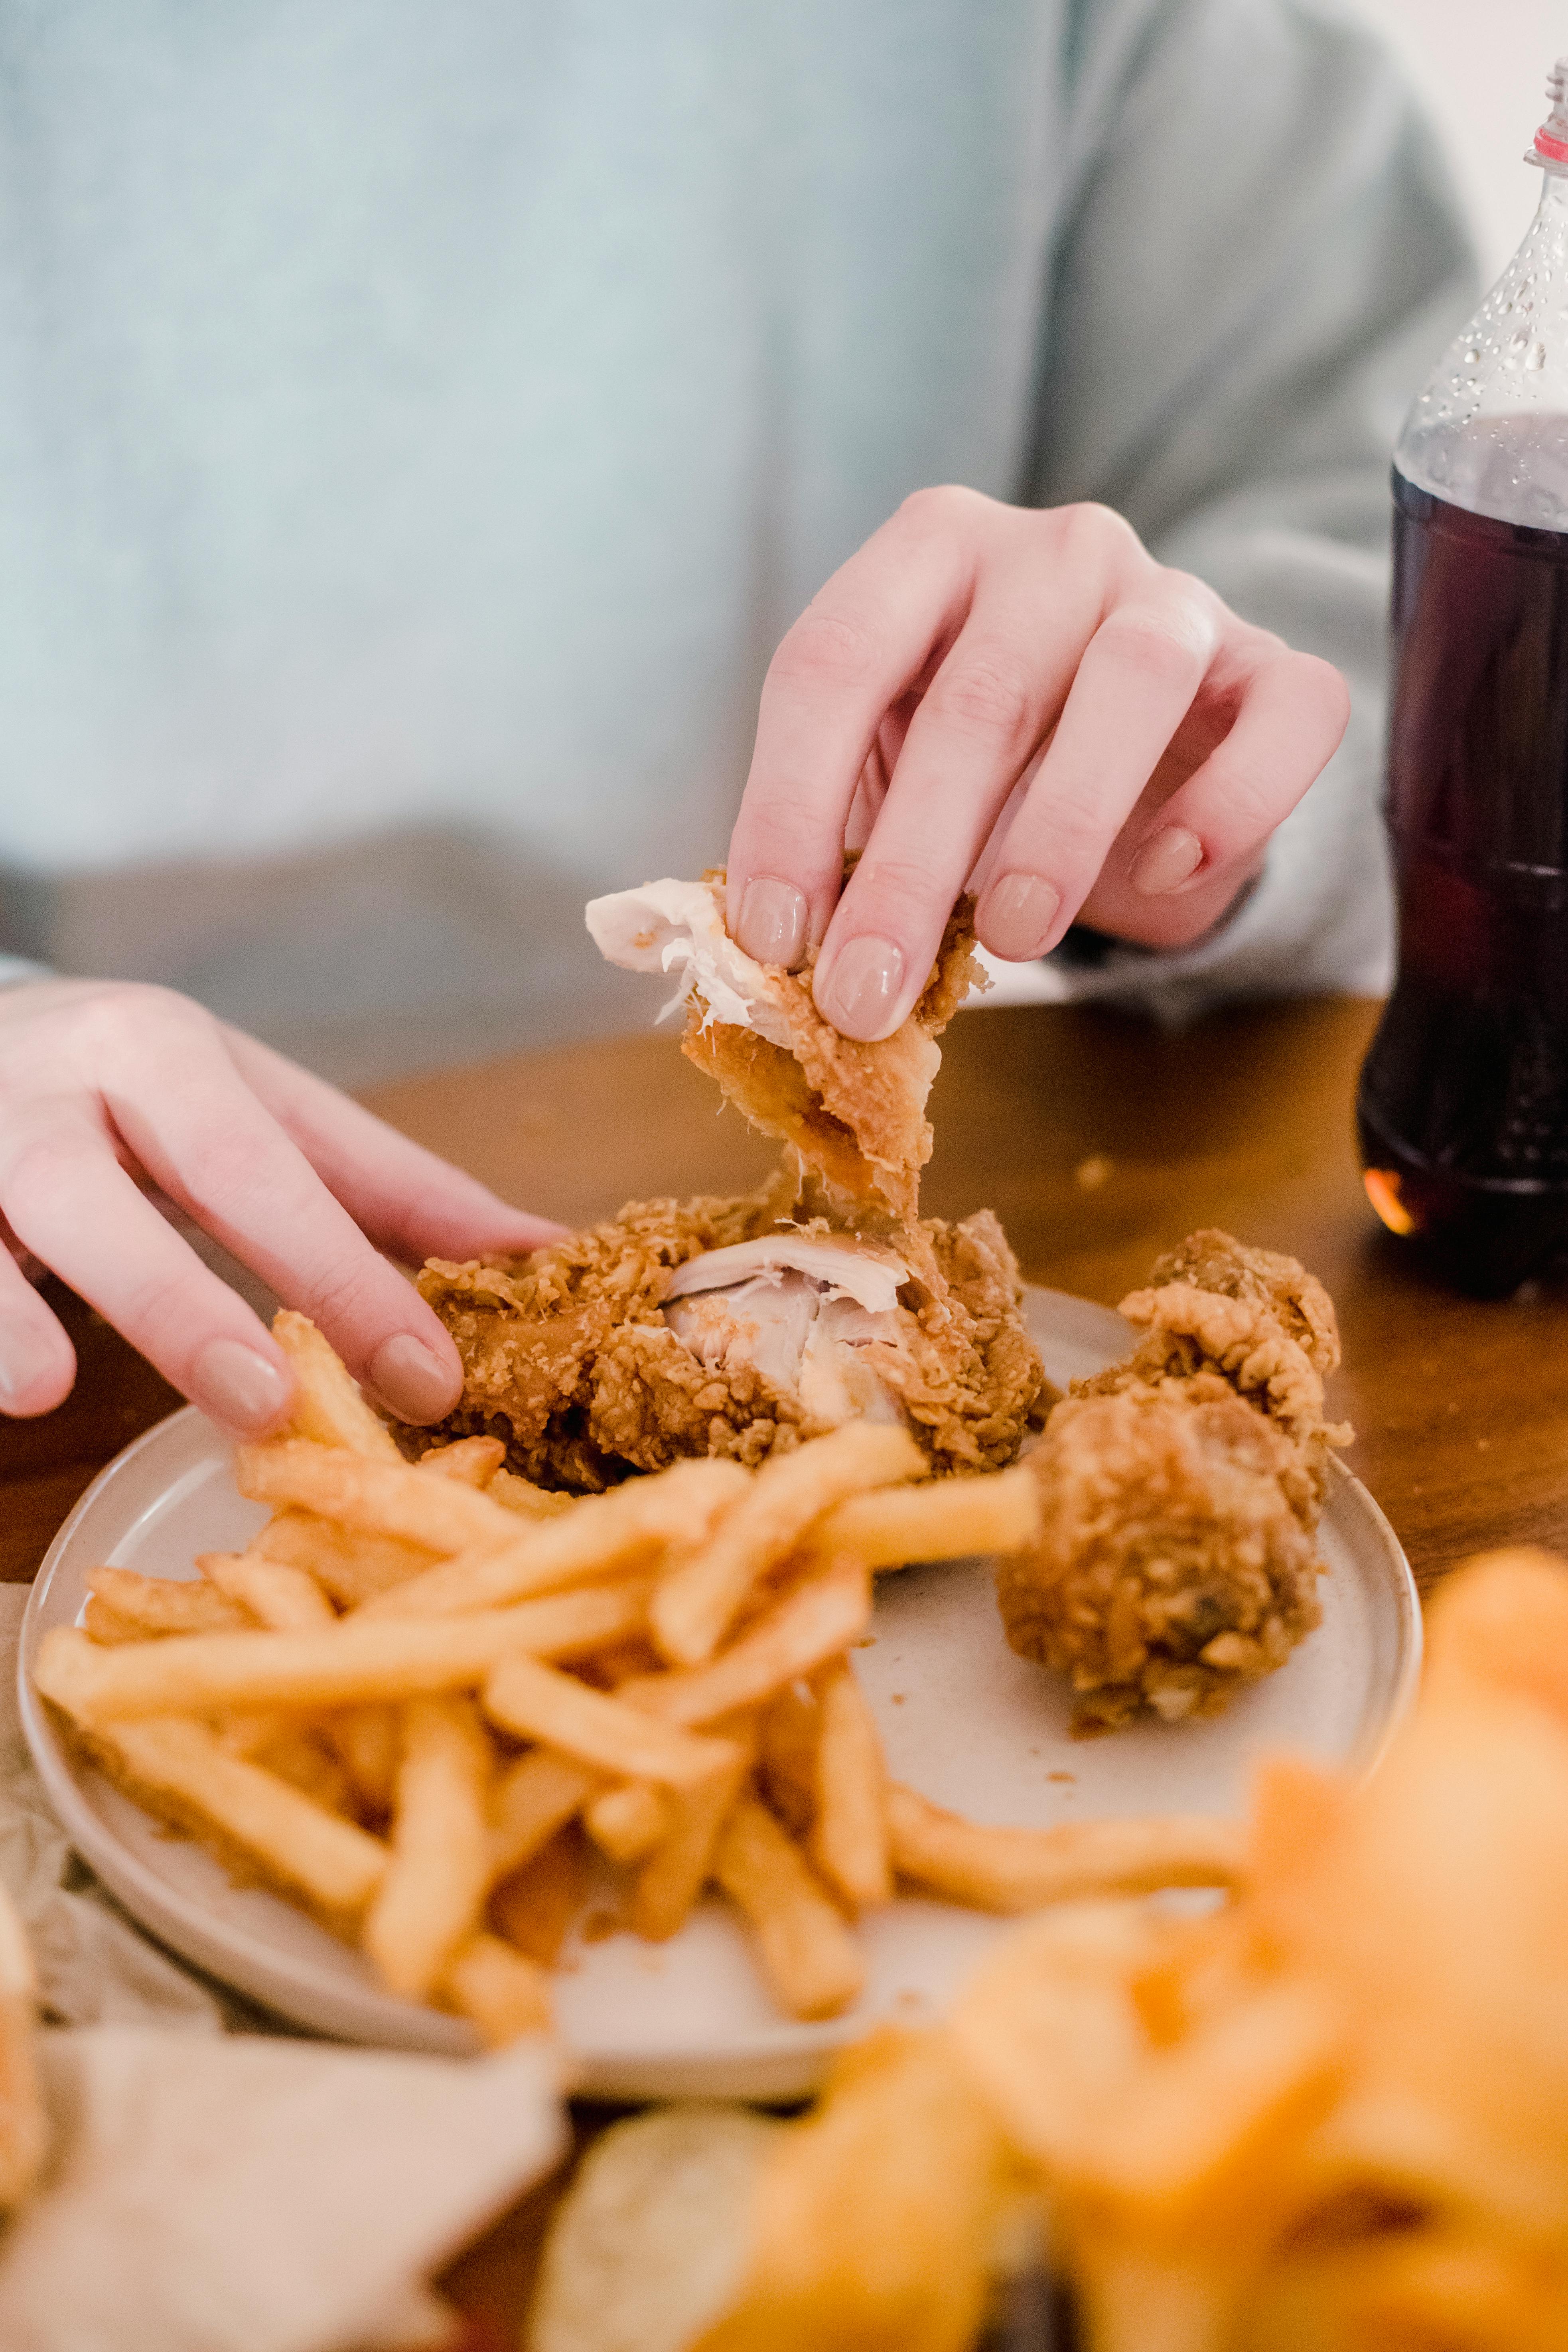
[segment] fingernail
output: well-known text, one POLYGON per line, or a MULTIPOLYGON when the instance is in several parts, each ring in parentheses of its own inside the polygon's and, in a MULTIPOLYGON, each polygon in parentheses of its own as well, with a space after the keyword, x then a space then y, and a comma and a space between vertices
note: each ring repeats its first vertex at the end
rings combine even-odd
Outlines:
POLYGON ((403 1332, 385 1339, 375 1352, 369 1368, 369 1380, 382 1400, 403 1419, 421 1425, 440 1419, 455 1406, 461 1393, 461 1375, 413 1336, 403 1332))
POLYGON ((1043 954, 1051 940, 1061 904, 1059 892, 1038 876, 1014 871, 999 877, 987 890, 976 916, 977 931, 985 948, 1005 961, 1027 961, 1043 954))
POLYGON ((804 893, 784 880, 760 876, 748 882, 742 894, 736 936, 739 946, 758 962, 792 967, 799 961, 806 940, 807 906, 804 893))
POLYGON ((834 960, 825 983, 816 995, 819 1011, 846 1036, 867 1043, 886 1036, 897 1024, 895 1016, 903 983, 904 958, 898 945, 874 935, 862 935, 847 941, 834 960))
POLYGON ((59 1361, 59 1348, 47 1336, 19 1323, 0 1325, 0 1411, 10 1412, 45 1376, 55 1370, 59 1361))
POLYGON ((1203 844, 1192 832, 1178 826, 1168 826, 1154 834, 1140 850, 1130 870, 1131 886, 1142 895, 1155 896, 1173 890, 1195 873, 1204 861, 1203 844))
POLYGON ((191 1370, 190 1391, 193 1402, 227 1426, 245 1434, 260 1434, 280 1422, 293 1399, 293 1381, 286 1370, 243 1342, 226 1338, 210 1341, 199 1353, 191 1370))

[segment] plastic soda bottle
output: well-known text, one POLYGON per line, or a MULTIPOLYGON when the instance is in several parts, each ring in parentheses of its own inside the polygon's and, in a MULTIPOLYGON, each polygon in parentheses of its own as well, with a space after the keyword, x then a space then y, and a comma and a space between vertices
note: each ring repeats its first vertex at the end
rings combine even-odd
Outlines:
POLYGON ((1458 1286, 1495 1297, 1568 1256, 1568 58, 1549 82, 1552 110, 1529 158, 1544 173, 1538 211, 1520 249, 1415 403, 1395 449, 1392 687, 1385 802, 1399 902, 1397 979, 1362 1072, 1357 1110, 1366 1191, 1385 1226, 1421 1241, 1458 1286))

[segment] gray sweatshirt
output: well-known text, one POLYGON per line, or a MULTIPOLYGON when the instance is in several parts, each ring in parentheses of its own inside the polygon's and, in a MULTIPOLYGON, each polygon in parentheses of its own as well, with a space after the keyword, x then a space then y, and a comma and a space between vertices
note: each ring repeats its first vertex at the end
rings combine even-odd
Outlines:
POLYGON ((627 982, 601 972, 580 924, 587 895, 721 858, 747 764, 761 677, 776 639, 822 581, 915 487, 950 479, 1026 502, 1102 499, 1246 614, 1350 673, 1357 710, 1344 751, 1277 839, 1263 885, 1222 935, 1185 957, 1121 955, 1053 984, 1189 1010, 1220 993, 1380 985, 1388 970, 1388 901, 1376 813, 1387 457, 1404 405, 1469 299, 1468 256, 1430 137, 1388 60, 1348 18, 1290 0, 0 0, 0 947, 64 967, 168 982, 334 1073, 353 1076, 628 1018, 627 982))

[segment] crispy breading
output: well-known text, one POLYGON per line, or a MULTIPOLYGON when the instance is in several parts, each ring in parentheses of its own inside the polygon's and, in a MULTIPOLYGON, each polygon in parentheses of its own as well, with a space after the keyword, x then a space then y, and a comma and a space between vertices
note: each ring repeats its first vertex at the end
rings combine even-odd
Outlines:
MULTIPOLYGON (((972 900, 964 899, 951 916, 929 983, 908 1021, 889 1038, 868 1044, 844 1037, 818 1013, 811 993, 816 952, 814 947, 798 972, 766 966, 772 997, 789 1025, 789 1051, 748 1029, 712 1020, 698 999, 691 1003, 681 1049, 759 1129, 787 1142, 825 1182, 837 1206, 878 1202, 907 1227, 917 1219, 920 1172, 931 1155, 934 1137, 924 1109, 942 1056, 934 1040, 976 980, 972 900)), ((720 869, 701 877, 718 892, 724 875, 720 869)))
POLYGON ((1077 1701, 1072 1727, 1081 1733, 1113 1728, 1147 1706, 1167 1719, 1219 1712, 1242 1685, 1278 1667, 1319 1618, 1315 1545, 1289 1504, 1281 1480, 1293 1449, 1266 1416, 1210 1374, 1184 1385, 1132 1383, 1115 1392, 1069 1398, 1056 1408, 1028 1461, 1040 1483, 1045 1526, 1038 1551, 998 1563, 998 1600, 1011 1646, 1070 1676, 1077 1701))
MULTIPOLYGON (((681 1406, 676 1390, 691 1399, 716 1385, 664 1326, 658 1307, 675 1269, 700 1253, 751 1238, 777 1214, 771 1188, 751 1197, 636 1202, 605 1223, 578 1232, 521 1258, 492 1265, 430 1260, 418 1278, 419 1289, 450 1328, 465 1370, 464 1402, 437 1434, 491 1431, 507 1442, 510 1464, 535 1483, 596 1491, 623 1475, 629 1460, 611 1426, 606 1444, 595 1433, 592 1411, 599 1358, 611 1358, 618 1335, 630 1328, 646 1332, 642 1356, 650 1367, 661 1334, 698 1379, 682 1381, 673 1356, 674 1381, 664 1408, 672 1424, 695 1426, 694 1411, 706 1422, 719 1405, 681 1406)), ((690 1442, 666 1455, 725 1449, 690 1442)), ((615 1381, 605 1402, 613 1414, 615 1381)))
POLYGON ((1087 1382, 1075 1384, 1074 1393, 1099 1394, 1144 1383, 1187 1382, 1202 1372, 1218 1376, 1263 1412, 1290 1443, 1294 1453, 1280 1476, 1304 1528, 1314 1531, 1325 1490, 1329 1449, 1350 1442, 1349 1429, 1325 1422, 1323 1376, 1340 1362, 1340 1342, 1332 1303, 1321 1284, 1291 1257, 1246 1247, 1217 1229, 1198 1232, 1156 1263, 1150 1285, 1121 1301, 1121 1314, 1145 1330, 1131 1357, 1087 1382))
MULTIPOLYGON (((631 1468, 654 1469, 687 1454, 728 1454, 752 1465, 817 1431, 797 1397, 753 1368, 732 1366, 721 1377, 706 1369, 665 1323, 658 1306, 674 1266, 710 1245, 711 1202, 694 1203, 690 1223, 678 1203, 637 1203, 616 1219, 510 1270, 431 1263, 420 1286, 452 1330, 465 1366, 465 1403, 445 1429, 487 1428, 507 1439, 510 1456, 531 1479, 579 1487, 600 1486, 631 1468), (536 1277, 538 1257, 577 1256, 571 1285, 536 1277)), ((1038 1359, 1020 1319, 1016 1267, 994 1218, 984 1213, 956 1226, 931 1220, 921 1230, 945 1280, 941 1297, 914 1283, 898 1311, 899 1342, 868 1347, 863 1353, 897 1396, 936 1470, 1000 1467, 1013 1458, 1042 1382, 1038 1359)), ((724 1240, 752 1237, 736 1220, 724 1240)))
MULTIPOLYGON (((771 1231, 778 1223, 779 1188, 738 1200, 629 1203, 616 1218, 503 1267, 431 1261, 419 1278, 421 1290, 451 1330, 465 1368, 464 1402, 439 1434, 486 1430, 505 1439, 512 1464, 538 1483, 593 1490, 634 1469, 656 1469, 687 1454, 725 1454, 752 1465, 818 1432, 797 1396, 748 1366, 709 1370, 664 1321, 661 1307, 673 1272, 691 1256, 771 1231)), ((893 1391, 936 1470, 980 1470, 1012 1461, 1043 1382, 1038 1358, 1021 1320, 1018 1268, 994 1216, 985 1211, 956 1225, 930 1220, 920 1228, 932 1278, 913 1280, 900 1297, 898 1341, 867 1347, 864 1357, 893 1391)))
POLYGON ((1315 1542, 1331 1447, 1348 1441, 1349 1430, 1325 1423, 1323 1375, 1340 1361, 1337 1326, 1328 1292, 1293 1259, 1242 1245, 1216 1230, 1203 1230, 1157 1261, 1151 1285, 1123 1298, 1120 1312, 1144 1329, 1129 1357, 1074 1388, 1051 1414, 1031 1461, 1046 1499, 1047 1528, 1039 1551, 1003 1564, 997 1591, 1013 1647, 1073 1675, 1079 1729, 1109 1728, 1147 1705, 1164 1716, 1217 1712, 1244 1683, 1275 1668, 1317 1621, 1315 1542))
POLYGON ((1150 1289, 1181 1284, 1264 1307, 1303 1350, 1319 1374, 1327 1377, 1341 1362, 1341 1345, 1333 1303, 1323 1284, 1289 1255, 1243 1244, 1220 1229, 1199 1229, 1157 1261, 1150 1276, 1150 1289))

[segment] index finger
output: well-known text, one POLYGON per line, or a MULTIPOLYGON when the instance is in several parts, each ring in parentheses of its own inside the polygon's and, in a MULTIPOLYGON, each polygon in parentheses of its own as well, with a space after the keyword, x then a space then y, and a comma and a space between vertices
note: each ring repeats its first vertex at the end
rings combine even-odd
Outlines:
POLYGON ((225 1028, 224 1042, 239 1072, 305 1155, 328 1188, 375 1244, 412 1265, 432 1255, 461 1260, 498 1255, 522 1255, 561 1238, 567 1229, 555 1222, 510 1206, 473 1176, 416 1142, 330 1085, 245 1034, 225 1028))
POLYGON ((935 646, 959 627, 973 590, 974 558, 960 533, 936 523, 930 499, 909 502, 837 572, 781 642, 763 684, 752 762, 729 849, 727 923, 738 944, 762 962, 793 965, 826 931, 841 887, 846 826, 858 781, 887 711, 919 677, 935 646))
POLYGON ((461 1371, 454 1343, 428 1305, 374 1247, 299 1148, 240 1078, 216 1032, 185 1025, 133 1038, 111 1077, 100 1079, 104 1104, 119 1134, 163 1193, 288 1302, 309 1314, 353 1371, 406 1420, 427 1423, 453 1409, 461 1392, 461 1371))

